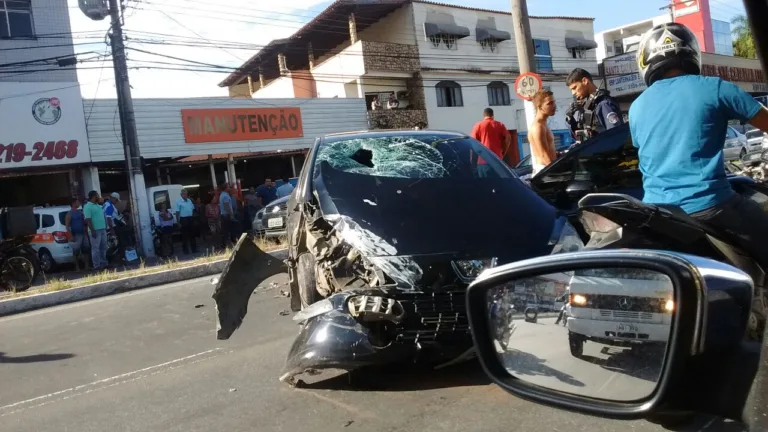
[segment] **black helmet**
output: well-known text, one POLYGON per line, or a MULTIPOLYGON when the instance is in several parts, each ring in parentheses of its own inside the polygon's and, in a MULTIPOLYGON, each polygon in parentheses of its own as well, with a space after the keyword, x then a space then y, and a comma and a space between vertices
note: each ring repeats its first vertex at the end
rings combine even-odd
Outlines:
POLYGON ((665 23, 655 27, 644 34, 639 45, 636 58, 639 74, 648 87, 670 69, 678 68, 689 74, 699 75, 701 71, 701 53, 696 36, 685 26, 677 23, 665 23))

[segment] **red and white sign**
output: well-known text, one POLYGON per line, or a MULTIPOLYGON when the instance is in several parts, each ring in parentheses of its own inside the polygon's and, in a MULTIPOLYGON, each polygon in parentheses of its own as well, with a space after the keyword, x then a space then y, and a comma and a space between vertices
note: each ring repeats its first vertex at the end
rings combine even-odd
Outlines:
POLYGON ((696 13, 700 11, 699 0, 692 0, 688 1, 675 1, 674 6, 674 15, 676 18, 696 13))
POLYGON ((520 75, 515 81, 514 86, 516 94, 521 98, 527 101, 531 101, 536 92, 542 89, 543 85, 542 79, 537 73, 529 72, 520 75))
POLYGON ((85 123, 83 104, 78 83, 46 82, 27 83, 7 82, 0 84, 0 170, 14 168, 86 163, 91 161, 85 123))

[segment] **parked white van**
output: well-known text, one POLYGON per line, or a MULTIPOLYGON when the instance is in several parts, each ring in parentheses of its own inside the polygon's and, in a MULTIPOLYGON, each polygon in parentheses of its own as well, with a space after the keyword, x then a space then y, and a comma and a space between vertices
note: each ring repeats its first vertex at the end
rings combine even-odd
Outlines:
POLYGON ((645 344, 665 344, 669 341, 673 310, 675 309, 673 285, 669 277, 663 274, 643 269, 589 269, 574 272, 569 284, 570 302, 567 308, 568 318, 567 324, 571 354, 576 357, 582 357, 584 342, 591 341, 608 345, 629 346, 639 346, 645 344))

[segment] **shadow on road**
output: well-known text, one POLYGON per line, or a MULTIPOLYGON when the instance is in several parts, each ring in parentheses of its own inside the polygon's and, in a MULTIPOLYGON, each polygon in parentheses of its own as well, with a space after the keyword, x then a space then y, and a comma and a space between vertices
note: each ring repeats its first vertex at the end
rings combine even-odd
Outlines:
POLYGON ((504 367, 511 373, 524 380, 523 376, 549 376, 554 377, 566 384, 577 387, 584 387, 585 384, 566 373, 557 370, 545 364, 546 360, 543 360, 532 354, 514 349, 508 349, 504 354, 504 367))
POLYGON ((13 357, 6 356, 4 352, 0 352, 0 363, 12 363, 21 364, 30 363, 47 362, 67 359, 71 358, 75 356, 74 354, 63 353, 59 354, 40 354, 27 356, 13 357))
POLYGON ((659 347, 650 347, 639 349, 625 349, 620 351, 609 347, 603 348, 602 353, 608 356, 607 360, 588 355, 582 355, 581 359, 600 366, 607 370, 655 383, 658 382, 663 362, 665 357, 666 345, 659 347))
POLYGON ((416 391, 471 386, 478 386, 491 384, 490 380, 485 374, 477 361, 475 360, 437 370, 423 366, 403 365, 361 368, 329 379, 322 379, 322 374, 317 378, 321 381, 310 383, 303 382, 302 388, 324 390, 371 391, 386 391, 399 392, 416 391))

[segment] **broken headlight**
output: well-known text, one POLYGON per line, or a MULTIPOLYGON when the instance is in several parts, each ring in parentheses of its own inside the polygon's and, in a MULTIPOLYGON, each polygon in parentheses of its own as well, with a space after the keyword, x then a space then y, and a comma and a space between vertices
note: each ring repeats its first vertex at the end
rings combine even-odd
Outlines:
POLYGON ((309 319, 329 312, 333 310, 333 305, 331 301, 326 299, 315 302, 304 309, 296 313, 293 318, 293 321, 300 322, 305 321, 309 319))
POLYGON ((554 246, 550 254, 577 252, 584 249, 584 244, 580 236, 573 226, 563 217, 555 222, 555 227, 549 244, 554 246))
POLYGON ((481 274, 485 270, 495 267, 497 263, 497 258, 493 258, 474 260, 457 260, 451 262, 453 268, 459 278, 464 282, 471 282, 481 274))

